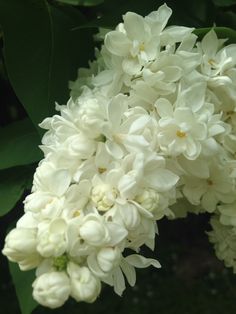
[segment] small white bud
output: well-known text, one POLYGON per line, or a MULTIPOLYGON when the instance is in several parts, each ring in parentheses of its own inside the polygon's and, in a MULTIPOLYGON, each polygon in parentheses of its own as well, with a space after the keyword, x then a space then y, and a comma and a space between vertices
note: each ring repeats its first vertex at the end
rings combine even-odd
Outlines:
POLYGON ((68 298, 70 294, 71 289, 70 285, 70 281, 68 277, 65 272, 48 272, 50 273, 45 273, 38 277, 36 279, 33 283, 33 296, 36 301, 42 305, 53 309, 62 306, 68 298))
POLYGON ((125 227, 129 230, 133 230, 139 226, 141 220, 140 215, 138 211, 136 206, 132 204, 128 203, 127 203, 121 207, 120 208, 120 213, 123 219, 125 227))
POLYGON ((8 257, 10 261, 17 262, 21 270, 28 270, 37 267, 41 260, 41 256, 37 253, 36 248, 37 243, 36 240, 36 229, 32 228, 16 228, 12 230, 7 236, 5 240, 5 245, 2 253, 8 257))
POLYGON ((81 267, 77 265, 74 263, 70 262, 68 265, 67 270, 71 279, 71 295, 77 302, 84 301, 90 303, 94 302, 100 293, 101 289, 101 283, 99 279, 92 274, 90 270, 86 267, 85 266, 81 267))
POLYGON ((155 191, 151 189, 147 189, 149 190, 144 190, 141 195, 136 196, 135 200, 139 203, 142 207, 151 212, 155 210, 158 207, 159 203, 159 194, 155 191))
POLYGON ((53 220, 49 223, 43 223, 39 225, 38 240, 37 249, 40 254, 45 257, 55 256, 59 256, 63 254, 66 250, 67 242, 65 237, 65 233, 67 229, 67 225, 64 219, 60 218, 56 218, 58 219, 53 220))
POLYGON ((80 229, 80 235, 84 241, 85 240, 90 245, 98 246, 102 245, 107 242, 110 238, 109 233, 103 221, 101 221, 101 217, 100 216, 92 215, 86 215, 85 220, 80 229))
POLYGON ((97 261, 100 267, 104 272, 108 272, 110 271, 119 264, 121 255, 120 250, 116 247, 106 247, 108 248, 103 248, 98 252, 97 257, 97 261))
POLYGON ((84 159, 88 158, 92 156, 96 148, 94 140, 92 140, 87 137, 81 133, 70 137, 68 138, 67 142, 69 153, 75 156, 78 156, 78 158, 84 159))

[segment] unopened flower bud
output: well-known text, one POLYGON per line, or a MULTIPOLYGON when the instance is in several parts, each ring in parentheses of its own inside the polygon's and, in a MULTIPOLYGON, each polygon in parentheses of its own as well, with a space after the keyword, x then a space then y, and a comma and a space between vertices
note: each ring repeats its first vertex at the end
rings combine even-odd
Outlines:
POLYGON ((159 196, 157 192, 151 189, 147 189, 149 190, 144 190, 141 195, 136 196, 135 200, 144 208, 151 212, 155 210, 157 207, 159 203, 159 196))
POLYGON ((36 279, 33 283, 33 296, 36 301, 42 305, 53 309, 62 306, 68 298, 70 294, 71 289, 70 285, 70 281, 68 277, 65 272, 48 272, 50 273, 45 273, 38 277, 36 279))
POLYGON ((80 235, 88 244, 96 246, 99 246, 107 242, 110 238, 109 233, 105 225, 101 220, 99 216, 93 215, 87 215, 85 219, 85 221, 82 225, 80 229, 80 235))
POLYGON ((67 229, 67 225, 64 219, 60 218, 56 218, 58 219, 53 220, 49 223, 42 224, 41 228, 39 229, 38 236, 38 240, 37 249, 40 254, 45 257, 55 256, 59 256, 63 254, 65 252, 66 248, 67 242, 66 243, 65 233, 67 229))
POLYGON ((69 262, 67 270, 71 279, 71 296, 77 301, 84 301, 89 303, 94 302, 100 293, 101 289, 101 283, 99 279, 92 274, 88 267, 81 267, 75 264, 75 263, 69 262))
POLYGON ((36 248, 37 243, 36 240, 36 229, 32 228, 16 228, 12 230, 7 236, 5 240, 5 245, 3 250, 3 254, 7 256, 9 259, 11 261, 19 263, 20 270, 28 270, 37 267, 41 260, 41 256, 37 253, 36 248))
POLYGON ((121 255, 120 250, 116 247, 105 247, 107 248, 103 248, 98 252, 97 256, 97 260, 100 267, 104 272, 108 272, 118 265, 120 260, 121 255))
POLYGON ((96 146, 95 148, 95 144, 94 140, 91 140, 81 133, 81 134, 76 135, 72 136, 68 139, 68 148, 70 153, 74 155, 80 157, 78 158, 84 159, 89 158, 94 153, 96 146))

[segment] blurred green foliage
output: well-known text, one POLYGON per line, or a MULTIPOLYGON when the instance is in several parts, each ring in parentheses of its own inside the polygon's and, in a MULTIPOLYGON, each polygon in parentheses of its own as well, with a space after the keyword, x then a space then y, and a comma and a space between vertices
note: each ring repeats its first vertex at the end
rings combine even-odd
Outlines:
POLYGON ((56 0, 59 2, 66 4, 76 5, 85 6, 95 6, 105 1, 103 0, 56 0))
MULTIPOLYGON (((122 15, 129 10, 144 15, 157 8, 164 2, 156 0, 41 0, 0 0, 0 101, 1 105, 0 126, 0 216, 6 215, 1 220, 1 243, 2 243, 9 225, 22 215, 22 198, 30 188, 33 173, 42 155, 38 147, 42 133, 38 125, 45 117, 52 115, 55 111, 55 102, 62 104, 66 102, 69 96, 68 81, 76 78, 78 68, 87 65, 94 55, 93 36, 100 26, 112 28, 121 21, 122 15)), ((156 310, 159 313, 178 314, 191 314, 200 312, 204 314, 232 314, 236 312, 235 296, 236 292, 236 283, 229 271, 225 271, 219 262, 210 263, 206 270, 189 283, 179 278, 179 270, 180 262, 173 261, 173 254, 185 256, 186 260, 192 245, 189 240, 185 244, 186 254, 181 253, 181 237, 189 237, 186 233, 179 236, 178 231, 182 223, 171 222, 177 235, 171 239, 160 239, 165 247, 157 246, 157 251, 163 260, 164 270, 155 273, 150 270, 143 271, 138 274, 138 284, 136 288, 129 288, 122 299, 114 295, 108 287, 104 290, 100 299, 94 305, 68 303, 61 309, 54 311, 54 313, 102 313, 108 309, 113 313, 150 313, 156 310), (215 271, 214 276, 208 278, 210 270, 215 271)), ((197 28, 196 35, 203 36, 213 25, 219 37, 236 43, 236 0, 165 0, 174 11, 169 24, 183 25, 197 28)), ((10 269, 16 289, 22 314, 29 314, 36 307, 31 295, 32 272, 21 273, 16 265, 11 265, 10 269)), ((20 313, 7 268, 6 259, 1 256, 1 305, 4 314, 20 313)), ((182 267, 182 279, 190 276, 187 268, 199 270, 199 265, 194 261, 192 265, 182 267)), ((198 264, 211 261, 209 254, 200 259, 198 264)), ((34 313, 51 313, 49 309, 37 308, 34 313)), ((202 232, 199 238, 207 243, 202 232)), ((200 222, 195 227, 199 229, 200 222)), ((199 250, 200 257, 203 252, 199 250)))
POLYGON ((226 7, 231 6, 235 4, 236 4, 236 1, 234 0, 213 0, 213 3, 218 6, 221 7, 226 7))

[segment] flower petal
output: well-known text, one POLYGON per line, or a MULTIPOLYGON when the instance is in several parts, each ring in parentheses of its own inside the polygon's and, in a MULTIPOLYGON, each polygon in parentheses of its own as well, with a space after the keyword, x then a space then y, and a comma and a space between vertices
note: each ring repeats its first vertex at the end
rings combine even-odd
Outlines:
POLYGON ((137 268, 145 268, 152 265, 153 266, 157 268, 161 268, 161 266, 159 262, 157 260, 149 258, 146 258, 142 256, 137 254, 133 254, 126 257, 125 259, 128 263, 137 268))

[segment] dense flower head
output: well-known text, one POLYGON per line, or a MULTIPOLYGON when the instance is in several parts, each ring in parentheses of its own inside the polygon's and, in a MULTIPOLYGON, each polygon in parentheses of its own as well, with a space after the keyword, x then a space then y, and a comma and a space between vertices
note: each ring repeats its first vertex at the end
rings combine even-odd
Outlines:
POLYGON ((144 244, 153 251, 158 230, 156 222, 162 218, 179 218, 174 205, 186 201, 192 206, 189 211, 197 213, 204 211, 216 214, 212 221, 213 230, 209 235, 216 248, 217 256, 236 269, 235 257, 231 244, 235 236, 236 220, 236 165, 235 161, 236 147, 236 95, 235 91, 236 77, 236 45, 223 46, 225 41, 217 38, 213 29, 199 42, 192 28, 177 26, 166 26, 172 10, 165 4, 145 17, 129 11, 115 30, 107 32, 101 50, 96 52, 97 59, 90 64, 90 69, 81 69, 77 81, 70 82, 71 97, 66 105, 56 105, 59 114, 45 119, 40 125, 46 132, 43 137, 41 147, 44 157, 35 172, 31 194, 24 201, 25 214, 6 238, 6 243, 3 252, 11 261, 17 262, 22 270, 36 268, 36 278, 33 284, 33 296, 40 304, 53 308, 61 306, 70 296, 79 301, 93 302, 99 296, 102 283, 113 286, 116 293, 122 295, 125 288, 125 278, 132 287, 136 281, 135 269, 149 266, 160 267, 159 261, 141 256, 140 249, 144 244), (127 248, 135 253, 127 256, 127 248), (228 242, 224 242, 224 233, 228 242))

